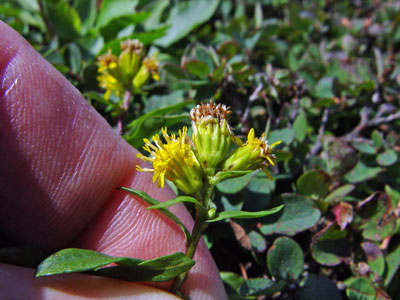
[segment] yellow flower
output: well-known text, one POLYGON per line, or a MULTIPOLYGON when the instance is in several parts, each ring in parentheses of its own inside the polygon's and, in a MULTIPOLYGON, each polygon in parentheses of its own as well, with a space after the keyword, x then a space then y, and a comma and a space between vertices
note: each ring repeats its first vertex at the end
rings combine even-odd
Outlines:
POLYGON ((210 102, 211 103, 198 105, 190 111, 190 116, 192 123, 193 133, 192 138, 194 147, 194 151, 196 156, 208 175, 212 175, 215 173, 215 169, 225 157, 229 149, 231 140, 232 133, 228 123, 227 118, 231 112, 226 106, 221 104, 215 105, 214 103, 210 102))
POLYGON ((151 154, 151 158, 138 153, 137 157, 153 163, 153 168, 142 168, 138 165, 136 169, 140 171, 154 172, 153 178, 153 182, 157 181, 157 186, 160 188, 164 187, 165 178, 171 181, 180 189, 185 193, 191 195, 198 195, 202 187, 202 171, 200 165, 195 156, 192 150, 192 145, 189 137, 187 137, 187 126, 178 132, 180 133, 178 137, 174 134, 168 136, 167 128, 162 129, 162 134, 166 143, 162 143, 159 135, 154 135, 153 139, 154 145, 147 139, 144 139, 145 144, 144 149, 151 154))
POLYGON ((98 68, 99 75, 97 78, 99 82, 99 86, 106 90, 104 97, 108 101, 112 92, 118 97, 121 98, 124 92, 124 89, 117 78, 119 73, 118 66, 117 58, 115 55, 111 54, 110 49, 108 52, 98 57, 98 61, 99 69, 98 68))
POLYGON ((146 57, 147 58, 144 58, 141 66, 139 70, 133 79, 132 83, 135 89, 139 89, 149 80, 150 76, 155 80, 159 80, 159 76, 158 72, 159 62, 156 57, 156 55, 154 55, 150 58, 146 57))
POLYGON ((115 70, 118 67, 117 58, 116 56, 112 54, 110 49, 109 48, 108 52, 98 57, 98 61, 99 67, 98 71, 99 73, 103 73, 115 70))
POLYGON ((104 88, 106 91, 104 95, 105 100, 109 100, 111 93, 114 93, 117 97, 121 98, 123 96, 124 90, 122 86, 116 78, 110 74, 106 73, 103 73, 97 77, 100 87, 104 88))
POLYGON ((264 134, 259 138, 255 138, 254 133, 253 127, 249 132, 247 142, 241 145, 229 155, 227 159, 224 161, 223 168, 224 171, 246 171, 251 170, 262 169, 271 180, 272 178, 268 170, 268 165, 274 165, 275 156, 271 152, 272 148, 277 145, 281 143, 281 141, 275 143, 271 145, 268 145, 264 134))

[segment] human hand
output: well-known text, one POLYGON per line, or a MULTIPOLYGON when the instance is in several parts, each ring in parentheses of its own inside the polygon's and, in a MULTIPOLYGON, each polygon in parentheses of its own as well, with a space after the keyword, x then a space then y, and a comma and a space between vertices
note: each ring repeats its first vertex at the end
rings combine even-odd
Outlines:
MULTIPOLYGON (((118 185, 142 190, 161 201, 173 198, 173 193, 168 189, 158 189, 151 181, 151 174, 135 171, 136 164, 143 164, 136 156, 137 151, 132 148, 110 128, 104 119, 86 102, 75 88, 34 50, 28 43, 13 30, 0 21, 0 151, 2 162, 0 173, 0 210, 1 216, 0 227, 3 234, 17 242, 37 246, 50 253, 65 247, 77 247, 91 249, 115 256, 129 256, 146 259, 185 250, 184 235, 177 226, 158 212, 145 210, 143 202, 115 189, 118 185)), ((33 278, 34 270, 8 265, 0 265, 0 299, 71 299, 88 297, 101 298, 116 298, 131 295, 135 299, 175 299, 172 295, 146 286, 109 279, 78 274, 62 275, 44 278, 33 278)), ((187 280, 182 290, 193 299, 227 299, 215 265, 204 243, 201 244, 195 255, 196 264, 190 272, 187 280)), ((171 211, 177 215, 189 229, 193 224, 191 217, 182 205, 171 206, 171 211)))

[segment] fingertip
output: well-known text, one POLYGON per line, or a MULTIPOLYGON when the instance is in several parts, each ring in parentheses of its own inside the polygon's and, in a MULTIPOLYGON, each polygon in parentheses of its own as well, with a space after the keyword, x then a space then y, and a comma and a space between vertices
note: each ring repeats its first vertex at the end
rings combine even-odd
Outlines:
POLYGON ((176 300, 181 299, 174 295, 162 290, 149 286, 112 279, 82 274, 73 274, 59 275, 37 278, 33 278, 34 270, 26 268, 9 265, 0 264, 0 299, 27 299, 32 300, 36 299, 40 300, 53 299, 61 300, 65 299, 69 300, 86 299, 124 299, 147 300, 176 300))

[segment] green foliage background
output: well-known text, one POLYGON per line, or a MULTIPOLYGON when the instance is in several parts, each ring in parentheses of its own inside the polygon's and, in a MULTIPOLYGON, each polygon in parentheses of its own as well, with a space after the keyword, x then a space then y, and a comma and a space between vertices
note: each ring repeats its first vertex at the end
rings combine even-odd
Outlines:
POLYGON ((286 204, 281 212, 264 218, 215 223, 208 228, 205 238, 220 270, 230 299, 251 299, 257 296, 279 299, 396 299, 400 293, 400 248, 399 225, 400 165, 399 161, 400 1, 368 1, 202 0, 184 1, 162 0, 142 1, 136 0, 38 0, 1 0, 0 5, 0 18, 22 34, 37 50, 75 85, 112 126, 116 126, 120 99, 105 100, 96 80, 96 57, 110 49, 118 53, 120 40, 136 38, 143 42, 151 53, 157 52, 161 63, 161 80, 147 86, 144 93, 136 96, 125 117, 124 138, 136 148, 141 148, 143 137, 150 137, 164 126, 175 130, 188 123, 188 110, 201 101, 209 99, 229 105, 233 111, 231 122, 238 136, 245 137, 252 126, 260 136, 265 131, 271 144, 280 139, 284 143, 277 148, 278 165, 272 170, 274 181, 269 181, 262 172, 219 183, 216 198, 218 209, 255 211, 286 204))

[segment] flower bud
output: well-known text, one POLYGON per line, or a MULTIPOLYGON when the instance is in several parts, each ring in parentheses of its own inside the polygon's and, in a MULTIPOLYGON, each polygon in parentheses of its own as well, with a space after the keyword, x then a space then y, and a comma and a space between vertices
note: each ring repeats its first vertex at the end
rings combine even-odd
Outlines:
POLYGON ((121 76, 123 81, 126 86, 130 85, 132 80, 138 71, 139 69, 142 56, 143 48, 143 44, 138 40, 131 40, 127 39, 129 40, 122 41, 120 45, 121 51, 118 61, 119 67, 121 71, 121 76))
POLYGON ((192 122, 193 133, 192 137, 194 148, 194 152, 200 163, 208 175, 213 175, 217 167, 225 157, 230 145, 232 133, 226 118, 231 113, 227 107, 220 104, 216 105, 211 102, 207 104, 202 104, 197 106, 191 110, 190 115, 192 122))

